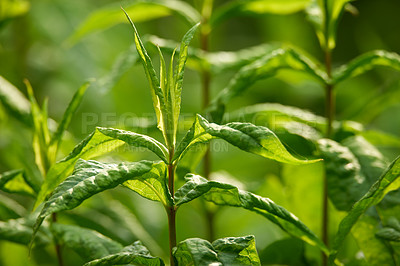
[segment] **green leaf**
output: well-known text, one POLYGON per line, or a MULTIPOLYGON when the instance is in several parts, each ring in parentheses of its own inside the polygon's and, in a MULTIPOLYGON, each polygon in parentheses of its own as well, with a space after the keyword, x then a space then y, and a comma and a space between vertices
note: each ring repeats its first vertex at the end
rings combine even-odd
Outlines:
POLYGON ((3 220, 7 220, 13 218, 18 218, 24 216, 27 212, 26 208, 18 202, 10 197, 7 196, 3 194, 0 194, 0 219, 3 220))
POLYGON ((0 27, 6 20, 26 14, 29 11, 30 7, 30 3, 31 2, 22 0, 20 1, 6 0, 2 0, 1 2, 0 17, 0 27))
POLYGON ((335 259, 338 251, 347 235, 350 231, 361 215, 370 207, 375 205, 379 203, 388 192, 398 189, 400 187, 400 183, 398 178, 400 175, 400 157, 394 161, 380 177, 378 180, 360 200, 354 204, 351 210, 344 218, 341 222, 338 230, 336 234, 332 248, 332 251, 329 259, 332 264, 335 259))
POLYGON ((220 110, 233 98, 241 94, 242 93, 258 80, 269 78, 274 76, 280 69, 290 69, 307 73, 324 84, 327 82, 327 75, 314 61, 307 56, 291 47, 287 47, 274 50, 266 54, 261 58, 241 68, 238 72, 225 88, 218 94, 211 104, 210 111, 213 112, 213 116, 220 119, 222 115, 220 110))
POLYGON ((255 244, 255 240, 254 236, 246 236, 244 237, 230 237, 218 239, 212 243, 202 239, 196 238, 187 239, 179 243, 172 253, 179 265, 261 265, 258 256, 255 244))
POLYGON ((369 266, 370 265, 384 265, 393 266, 397 265, 394 259, 391 248, 387 245, 380 239, 375 237, 376 228, 378 224, 378 221, 372 217, 365 215, 355 224, 351 231, 353 236, 356 240, 359 247, 362 251, 369 266))
POLYGON ((33 196, 36 194, 35 192, 26 180, 24 171, 22 170, 10 170, 12 171, 5 172, 1 174, 0 175, 0 190, 11 193, 23 194, 24 195, 33 196))
POLYGON ((268 246, 262 251, 259 253, 260 259, 264 265, 289 265, 304 266, 309 265, 305 257, 305 251, 304 242, 298 239, 294 238, 284 238, 286 239, 279 240, 274 242, 268 246))
MULTIPOLYGON (((18 219, 14 219, 6 221, 7 222, 0 221, 0 240, 5 240, 16 243, 24 245, 28 245, 31 241, 33 229, 32 228, 32 220, 25 218, 20 218, 18 219)), ((34 243, 38 246, 45 245, 51 243, 51 237, 42 230, 37 233, 37 236, 34 243)))
POLYGON ((168 127, 171 123, 170 120, 173 117, 168 117, 168 112, 167 103, 165 97, 165 91, 163 91, 160 81, 157 76, 150 57, 147 52, 141 40, 137 30, 134 24, 127 13, 124 11, 126 16, 132 27, 134 31, 135 43, 137 51, 140 57, 147 77, 151 88, 151 92, 153 104, 157 118, 158 123, 158 127, 162 133, 167 144, 167 147, 172 147, 173 145, 170 132, 168 127))
POLYGON ((336 84, 347 79, 360 75, 378 66, 385 66, 393 69, 400 72, 400 56, 396 53, 380 50, 377 51, 371 51, 359 56, 351 61, 347 64, 337 69, 333 74, 333 82, 336 84))
POLYGON ((50 146, 55 144, 55 150, 57 150, 57 148, 61 142, 63 134, 67 129, 71 121, 73 116, 78 108, 83 98, 83 96, 87 88, 89 87, 90 83, 86 82, 77 90, 70 102, 56 131, 52 137, 50 142, 50 146))
MULTIPOLYGON (((188 51, 189 45, 195 34, 200 24, 200 22, 191 28, 184 36, 181 42, 179 53, 179 57, 178 62, 175 69, 175 76, 173 80, 171 75, 168 82, 174 85, 170 92, 171 96, 172 103, 173 123, 173 142, 175 145, 175 138, 177 130, 180 112, 181 104, 181 97, 183 84, 184 72, 187 59, 188 55, 188 51)), ((172 59, 171 64, 170 70, 172 71, 172 59)))
POLYGON ((50 167, 49 157, 48 151, 48 147, 50 139, 50 133, 48 129, 47 120, 47 100, 45 100, 41 109, 37 102, 31 85, 28 80, 23 80, 27 88, 31 109, 31 117, 34 126, 33 139, 32 143, 35 156, 35 161, 42 175, 45 176, 47 171, 50 167))
POLYGON ((111 164, 107 164, 94 161, 86 161, 79 158, 72 176, 69 177, 57 187, 50 197, 45 203, 37 219, 35 226, 35 232, 37 231, 43 221, 48 215, 65 210, 69 210, 78 206, 85 200, 96 194, 108 189, 111 189, 129 180, 145 178, 144 175, 150 172, 153 166, 153 162, 145 161, 129 163, 111 164))
POLYGON ((191 201, 201 196, 217 205, 223 205, 235 207, 240 207, 257 213, 265 217, 277 225, 290 234, 310 244, 318 247, 323 251, 328 253, 328 250, 322 242, 315 234, 294 215, 282 207, 276 204, 271 200, 248 192, 239 190, 237 187, 227 184, 214 181, 209 181, 202 177, 195 175, 188 175, 186 183, 176 191, 175 196, 176 205, 178 206, 191 201))
MULTIPOLYGON (((182 18, 192 26, 200 20, 200 15, 195 9, 188 4, 182 1, 170 0, 139 0, 129 4, 124 4, 124 8, 135 23, 142 22, 155 19, 173 15, 176 15, 182 18)), ((69 43, 73 45, 85 36, 97 31, 101 31, 118 24, 127 22, 121 10, 120 5, 112 4, 110 5, 95 11, 91 13, 68 40, 69 43)))
POLYGON ((252 16, 256 15, 269 14, 275 14, 284 15, 293 13, 298 12, 305 9, 308 4, 309 4, 310 0, 249 0, 245 1, 241 0, 237 0, 235 1, 231 1, 227 4, 215 10, 210 20, 210 24, 214 27, 224 21, 232 17, 243 15, 252 16))
POLYGON ((155 201, 160 201, 164 206, 171 205, 173 201, 168 191, 167 165, 163 162, 159 163, 154 163, 151 170, 138 179, 126 181, 123 185, 134 191, 143 197, 155 201))
POLYGON ((109 238, 104 236, 97 232, 93 230, 88 229, 73 225, 68 225, 53 223, 51 226, 51 230, 55 238, 60 244, 64 245, 73 250, 77 253, 86 261, 97 259, 120 251, 124 248, 121 244, 109 238))
POLYGON ((73 151, 65 158, 51 167, 41 188, 34 208, 44 201, 47 195, 70 174, 76 162, 79 158, 86 159, 90 159, 112 151, 125 144, 135 147, 143 147, 153 152, 164 161, 167 161, 166 157, 167 151, 164 145, 152 138, 148 136, 127 131, 109 128, 96 127, 96 130, 75 147, 73 151))
POLYGON ((30 116, 30 103, 20 91, 13 85, 2 76, 0 76, 0 101, 7 111, 16 118, 23 123, 28 126, 32 126, 32 122, 30 116))
POLYGON ((327 181, 328 183, 328 195, 332 202, 338 210, 349 211, 352 206, 356 202, 364 195, 370 186, 361 170, 360 163, 350 149, 332 140, 326 139, 322 139, 317 142, 321 155, 324 160, 327 181))
POLYGON ((313 163, 319 160, 301 160, 294 157, 288 152, 275 134, 266 127, 256 126, 252 124, 235 122, 224 125, 219 125, 214 123, 210 123, 205 119, 198 114, 194 123, 175 151, 174 160, 184 155, 187 149, 194 144, 206 142, 213 138, 220 138, 237 147, 245 151, 284 163, 301 164, 313 163))
POLYGON ((131 245, 124 248, 121 252, 117 253, 86 263, 84 266, 93 266, 102 265, 106 266, 111 265, 121 265, 130 264, 148 266, 161 266, 165 265, 161 259, 151 256, 150 253, 146 247, 144 247, 140 241, 136 241, 131 245))
POLYGON ((336 45, 336 34, 339 21, 346 7, 352 0, 312 0, 312 3, 307 7, 306 11, 308 19, 314 27, 321 46, 325 51, 330 51, 334 49, 336 45))
POLYGON ((400 242, 400 231, 397 230, 393 228, 387 227, 380 229, 376 234, 376 236, 384 240, 398 242, 400 242))

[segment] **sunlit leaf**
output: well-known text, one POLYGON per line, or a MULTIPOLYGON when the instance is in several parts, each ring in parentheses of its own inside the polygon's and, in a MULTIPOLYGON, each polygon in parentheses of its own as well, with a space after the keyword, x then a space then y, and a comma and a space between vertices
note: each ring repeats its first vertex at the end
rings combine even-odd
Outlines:
POLYGON ((16 118, 20 121, 31 127, 32 123, 30 116, 30 103, 20 91, 13 85, 2 76, 0 76, 0 101, 7 111, 16 118))
POLYGON ((95 231, 77 226, 73 225, 68 225, 56 223, 51 224, 51 230, 55 238, 60 244, 64 245, 73 250, 77 253, 86 261, 97 259, 120 251, 124 248, 121 244, 111 239, 106 237, 95 231))
POLYGON ((86 159, 90 159, 115 150, 125 144, 134 147, 140 147, 145 148, 153 152, 164 161, 167 161, 165 154, 167 153, 166 149, 163 144, 148 136, 127 131, 109 128, 105 128, 97 127, 96 130, 75 147, 73 151, 68 156, 51 167, 42 186, 35 205, 35 209, 45 199, 48 194, 70 174, 76 162, 79 158, 86 159))
POLYGON ((140 265, 161 266, 165 265, 161 259, 151 256, 150 253, 146 247, 142 245, 141 241, 137 241, 131 245, 124 248, 121 252, 117 253, 86 263, 84 266, 94 266, 101 265, 105 266, 112 265, 122 265, 129 264, 140 265))
POLYGON ((297 237, 310 244, 318 247, 325 252, 328 252, 328 250, 318 237, 294 215, 282 207, 276 204, 270 199, 261 197, 252 193, 240 190, 235 186, 214 181, 209 181, 202 177, 195 175, 188 175, 187 182, 175 192, 175 201, 177 206, 178 206, 191 201, 201 196, 207 200, 219 205, 225 205, 235 207, 240 207, 257 213, 265 217, 293 236, 297 237))
POLYGON ((170 121, 172 118, 167 115, 168 111, 167 104, 165 97, 165 93, 162 88, 160 81, 153 66, 151 59, 146 50, 135 26, 128 14, 124 11, 126 16, 132 27, 134 31, 134 35, 136 48, 144 68, 151 90, 152 99, 154 108, 157 118, 158 123, 158 127, 162 133, 166 142, 168 147, 173 146, 172 141, 168 126, 170 125, 170 121))
POLYGON ((292 48, 288 47, 289 48, 282 48, 274 50, 266 54, 261 58, 241 68, 238 72, 225 88, 218 94, 211 104, 210 110, 217 121, 222 118, 224 106, 233 98, 241 94, 257 81, 263 79, 273 77, 280 69, 290 69, 307 73, 312 77, 324 84, 327 80, 327 76, 314 61, 300 52, 292 48))
POLYGON ((336 35, 337 29, 340 19, 342 15, 345 10, 347 4, 353 0, 312 0, 310 5, 306 8, 307 17, 314 27, 321 46, 325 50, 331 50, 335 48, 336 44, 336 35))
POLYGON ((400 56, 396 53, 379 50, 377 51, 371 51, 359 56, 348 63, 348 64, 341 67, 336 70, 333 75, 333 82, 338 83, 345 80, 362 74, 378 66, 383 66, 391 68, 398 71, 400 70, 400 56))
POLYGON ((361 215, 370 207, 379 203, 388 192, 398 189, 400 187, 400 183, 398 178, 400 175, 400 158, 397 158, 388 168, 381 176, 378 180, 360 200, 354 204, 351 210, 341 222, 333 243, 332 251, 329 259, 332 263, 335 259, 338 251, 347 235, 350 231, 361 215))
POLYGON ((6 172, 0 174, 0 190, 2 190, 10 193, 14 193, 32 196, 36 195, 35 194, 35 192, 26 180, 25 177, 25 173, 21 170, 14 170, 6 172))
POLYGON ((191 129, 190 129, 177 148, 174 159, 178 159, 191 146, 197 143, 204 143, 213 138, 220 138, 237 147, 245 151, 265 157, 279 162, 295 164, 302 164, 313 163, 319 160, 301 160, 294 157, 288 152, 275 134, 266 127, 258 126, 248 123, 243 123, 235 122, 224 125, 219 125, 214 123, 210 123, 205 119, 199 115, 197 115, 196 119, 191 129))
POLYGON ((240 0, 232 1, 218 9, 216 9, 210 20, 210 24, 215 27, 218 24, 232 17, 243 15, 252 16, 256 15, 269 14, 277 14, 284 15, 293 13, 298 12, 305 9, 308 4, 309 4, 310 0, 250 0, 246 1, 240 0))
POLYGON ((360 218, 359 220, 354 226, 351 231, 353 236, 356 240, 359 247, 364 254, 366 262, 370 265, 397 265, 393 256, 391 248, 382 241, 382 239, 375 237, 376 228, 378 224, 378 221, 372 217, 366 215, 360 218))
MULTIPOLYGON (((147 21, 172 15, 176 15, 182 18, 192 26, 200 20, 200 14, 192 7, 183 1, 171 0, 139 0, 133 2, 130 4, 124 4, 123 7, 135 23, 147 21)), ((119 4, 112 4, 110 5, 95 11, 90 14, 86 19, 78 28, 68 40, 70 44, 74 44, 87 35, 97 31, 101 31, 118 24, 127 22, 119 4)))
POLYGON ((135 51, 136 48, 132 45, 129 49, 121 53, 115 60, 110 70, 104 75, 98 79, 94 81, 91 85, 94 91, 99 91, 103 93, 109 92, 118 82, 122 77, 128 70, 130 68, 138 61, 139 55, 135 51))
MULTIPOLYGON (((266 54, 274 50, 278 49, 281 45, 267 43, 269 44, 263 44, 246 48, 236 51, 226 51, 206 52, 198 48, 193 47, 189 47, 188 52, 188 59, 187 66, 196 70, 200 71, 205 69, 214 74, 222 73, 227 70, 235 70, 256 60, 262 57, 266 54)), ((160 38, 152 35, 145 38, 149 43, 158 46, 161 50, 170 54, 180 45, 177 42, 160 38)))
MULTIPOLYGON (((189 45, 195 34, 200 24, 198 23, 189 30, 184 36, 181 42, 179 53, 179 58, 175 70, 175 76, 172 80, 172 76, 170 76, 169 81, 170 85, 172 82, 173 86, 170 92, 171 96, 173 112, 173 134, 174 138, 173 143, 175 143, 175 137, 177 130, 179 117, 180 113, 181 103, 181 97, 183 84, 184 72, 187 59, 188 55, 188 51, 189 45)), ((170 68, 172 72, 172 62, 170 68)))
POLYGON ((173 254, 179 265, 261 265, 256 249, 254 236, 247 236, 243 237, 229 237, 216 240, 212 243, 202 239, 196 238, 187 239, 179 243, 174 250, 173 254))
POLYGON ((18 1, 8 0, 2 0, 1 2, 0 15, 0 26, 2 26, 3 22, 9 19, 20 16, 25 14, 29 11, 30 7, 30 2, 28 1, 22 0, 18 1))
POLYGON ((123 185, 134 191, 143 197, 152 200, 161 202, 165 205, 172 205, 172 200, 168 192, 167 185, 168 181, 167 176, 167 167, 165 163, 161 162, 159 163, 154 163, 151 170, 138 179, 126 181, 123 185))
POLYGON ((37 231, 43 221, 48 215, 65 210, 70 210, 80 205, 85 200, 96 194, 108 189, 111 189, 129 180, 135 179, 146 178, 143 176, 152 170, 153 162, 145 161, 129 163, 111 164, 107 164, 94 161, 87 161, 79 159, 75 167, 73 174, 57 187, 50 197, 45 203, 37 219, 35 226, 35 232, 37 231))

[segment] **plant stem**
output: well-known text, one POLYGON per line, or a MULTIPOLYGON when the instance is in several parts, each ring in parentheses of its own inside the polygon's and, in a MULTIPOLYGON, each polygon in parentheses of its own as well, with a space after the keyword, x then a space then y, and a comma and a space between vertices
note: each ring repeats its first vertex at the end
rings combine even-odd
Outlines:
MULTIPOLYGON (((213 0, 206 0, 203 2, 202 13, 202 25, 200 38, 201 48, 203 51, 208 52, 209 50, 209 42, 210 26, 208 22, 212 12, 213 0)), ((205 110, 208 106, 210 102, 210 94, 211 74, 209 69, 203 68, 201 73, 202 93, 202 109, 205 110)), ((205 206, 205 213, 207 221, 208 235, 208 240, 213 241, 215 237, 214 222, 214 212, 205 206)), ((209 180, 212 166, 211 163, 211 153, 209 145, 203 159, 203 174, 205 178, 209 180)))
MULTIPOLYGON (((55 247, 58 263, 59 266, 63 266, 63 262, 62 257, 61 247, 57 242, 55 239, 55 247)), ((57 221, 57 215, 56 213, 52 213, 52 223, 56 223, 57 221)))
MULTIPOLYGON (((326 171, 325 172, 323 189, 322 212, 322 239, 325 245, 329 248, 329 219, 328 184, 327 180, 326 171)), ((332 138, 333 124, 334 117, 335 111, 335 103, 334 86, 328 83, 326 86, 326 116, 327 120, 326 137, 328 138, 332 138)), ((331 77, 332 62, 331 57, 331 52, 328 47, 325 53, 325 61, 326 71, 330 79, 331 77)), ((322 252, 322 265, 325 266, 327 265, 327 256, 322 252)))
MULTIPOLYGON (((176 209, 174 205, 170 206, 167 206, 168 223, 169 233, 170 265, 173 266, 175 265, 175 261, 173 255, 173 248, 176 247, 176 209)), ((169 151, 168 177, 168 185, 169 191, 172 197, 173 199, 174 197, 174 184, 175 166, 172 161, 172 160, 174 153, 174 148, 172 147, 169 151)))

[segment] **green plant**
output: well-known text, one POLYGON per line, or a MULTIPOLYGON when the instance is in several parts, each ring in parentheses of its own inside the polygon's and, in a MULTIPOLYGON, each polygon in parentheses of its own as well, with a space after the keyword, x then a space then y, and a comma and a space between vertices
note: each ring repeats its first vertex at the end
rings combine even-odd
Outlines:
MULTIPOLYGON (((148 246, 149 251, 140 241, 126 247, 116 233, 111 239, 98 234, 91 225, 87 228, 53 222, 50 226, 40 226, 46 217, 76 207, 89 197, 121 184, 145 198, 160 202, 168 215, 170 263, 181 265, 228 264, 265 264, 312 265, 319 262, 316 255, 307 253, 310 243, 322 252, 321 264, 395 265, 399 263, 399 216, 398 212, 400 163, 398 157, 390 164, 378 148, 382 146, 400 147, 398 138, 353 121, 336 120, 336 92, 349 84, 354 78, 378 66, 388 67, 396 71, 400 71, 400 55, 385 51, 370 51, 337 68, 332 54, 336 45, 336 33, 341 16, 345 11, 356 12, 355 7, 345 0, 233 1, 220 5, 211 0, 194 2, 197 9, 182 1, 147 0, 131 2, 126 9, 136 22, 159 18, 175 14, 191 26, 177 51, 177 43, 154 36, 144 37, 142 42, 133 23, 136 54, 130 49, 117 59, 111 72, 92 84, 95 89, 110 90, 136 60, 142 63, 151 88, 158 126, 164 138, 164 144, 149 136, 128 131, 99 127, 83 141, 64 159, 55 164, 55 152, 47 130, 46 113, 34 103, 32 113, 24 100, 3 89, 8 87, 0 82, 0 98, 6 110, 28 126, 34 125, 34 144, 37 164, 46 180, 32 185, 32 174, 19 170, 4 173, 0 179, 0 188, 5 191, 33 195, 37 207, 45 202, 35 226, 36 238, 31 242, 36 246, 51 243, 50 236, 78 253, 88 265, 128 264, 163 265, 164 257, 158 243, 148 235, 140 224, 130 223, 143 230, 139 238, 148 246), (293 45, 264 44, 234 52, 209 52, 209 41, 212 32, 221 22, 238 15, 287 14, 303 10, 314 27, 324 58, 321 62, 293 45), (272 175, 267 178, 265 190, 258 194, 278 199, 291 213, 268 199, 240 189, 230 184, 213 180, 210 175, 212 171, 210 152, 207 148, 208 143, 217 137, 245 151, 280 162, 278 179, 272 175), (263 103, 230 112, 229 104, 259 80, 279 76, 289 80, 293 77, 280 70, 288 70, 306 74, 299 76, 325 91, 325 118, 299 108, 270 103, 263 103), (281 239, 256 252, 254 236, 215 239, 214 216, 217 212, 208 202, 247 209, 262 215, 296 238, 281 239), (185 60, 201 77, 203 116, 197 115, 191 128, 177 145, 177 134, 185 60), (177 244, 175 223, 177 210, 184 204, 191 202, 197 198, 202 199, 201 203, 208 225, 208 241, 193 237, 177 244), (154 153, 161 161, 106 163, 88 160, 126 146, 144 148, 154 153), (213 77, 229 70, 238 72, 210 103, 210 88, 213 77), (318 208, 313 205, 307 206, 307 193, 318 189, 319 180, 324 182, 321 204, 321 222, 314 222, 318 208), (157 76, 145 47, 160 57, 160 77, 157 76), (199 27, 200 50, 188 46, 199 27), (321 171, 310 172, 297 165, 312 163, 321 171), (322 241, 307 227, 318 230, 315 224, 320 224, 322 241), (323 162, 298 160, 308 156, 323 158, 323 162), (162 54, 169 53, 171 58, 168 71, 162 54), (197 166, 203 157, 202 176, 197 175, 197 166), (358 246, 354 248, 346 236, 351 233, 358 246), (292 149, 303 155, 294 157, 287 150, 292 149), (178 63, 174 64, 175 54, 179 51, 178 63), (291 212, 298 214, 304 223, 300 222, 291 212), (363 254, 363 258, 355 258, 356 254, 363 254)), ((125 19, 117 5, 94 12, 69 40, 72 44, 89 33, 120 23, 125 19)), ((27 213, 16 208, 13 217, 20 219, 0 223, 0 238, 25 244, 29 243, 33 218, 21 219, 27 213)), ((387 101, 396 102, 398 86, 395 82, 392 87, 358 110, 360 116, 365 122, 388 106, 387 101)), ((122 201, 102 202, 102 208, 113 209, 105 215, 132 217, 122 201)), ((122 219, 114 224, 123 227, 122 219)), ((11 199, 4 197, 5 204, 11 199)))
MULTIPOLYGON (((186 176, 186 182, 175 192, 175 170, 180 161, 190 149, 200 143, 205 143, 214 138, 220 138, 245 151, 281 162, 295 164, 304 164, 317 162, 297 159, 290 154, 272 131, 267 128, 239 122, 222 125, 210 123, 199 115, 184 138, 176 145, 176 130, 179 116, 183 76, 189 42, 193 38, 197 25, 190 29, 183 38, 180 48, 178 62, 174 70, 174 52, 172 56, 168 72, 160 50, 160 78, 156 77, 156 72, 133 23, 131 22, 135 35, 135 43, 151 87, 154 108, 157 116, 158 126, 163 135, 166 146, 154 139, 148 136, 122 130, 99 128, 74 149, 72 153, 55 167, 60 175, 51 175, 58 179, 67 173, 67 169, 77 162, 73 174, 56 187, 40 212, 34 231, 36 232, 45 218, 54 213, 75 208, 84 200, 98 193, 122 184, 145 198, 161 202, 164 206, 168 217, 169 230, 170 264, 175 266, 175 261, 182 264, 211 262, 218 263, 244 263, 250 265, 256 265, 260 263, 255 249, 253 237, 223 239, 210 243, 204 240, 196 239, 187 240, 178 244, 176 238, 176 213, 180 205, 201 197, 218 205, 240 207, 259 213, 292 235, 320 248, 325 252, 329 252, 321 241, 296 217, 269 199, 260 197, 249 192, 242 191, 231 185, 205 179, 199 176, 190 174, 186 176), (90 149, 104 150, 104 143, 108 149, 111 142, 145 148, 153 152, 160 158, 161 162, 142 161, 138 162, 125 162, 117 164, 103 163, 78 159, 90 149), (242 243, 238 249, 237 243, 242 243)), ((162 264, 161 260, 142 253, 131 246, 122 251, 88 263, 87 265, 133 263, 145 264, 155 260, 162 264)), ((45 182, 54 183, 49 177, 45 182)))

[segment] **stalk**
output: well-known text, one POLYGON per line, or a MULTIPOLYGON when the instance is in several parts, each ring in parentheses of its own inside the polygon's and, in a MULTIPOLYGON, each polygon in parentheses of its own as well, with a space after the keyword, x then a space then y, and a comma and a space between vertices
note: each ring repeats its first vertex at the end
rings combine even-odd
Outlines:
MULTIPOLYGON (((202 13, 202 19, 200 41, 200 46, 203 51, 208 52, 209 50, 209 45, 210 25, 208 24, 212 11, 213 4, 213 0, 206 0, 203 2, 202 13)), ((210 94, 211 74, 209 69, 203 68, 201 73, 202 95, 202 109, 205 110, 208 106, 210 102, 210 94)), ((205 206, 205 214, 207 219, 208 237, 209 241, 213 241, 215 237, 214 222, 215 218, 214 212, 205 206)), ((205 178, 209 180, 212 166, 211 159, 211 153, 209 145, 203 159, 203 174, 205 178)))
MULTIPOLYGON (((172 206, 167 206, 166 208, 168 217, 169 239, 170 262, 170 265, 173 266, 175 265, 175 260, 174 260, 172 251, 174 247, 176 247, 176 209, 174 205, 172 206)), ((172 161, 172 160, 174 153, 174 148, 172 147, 169 151, 168 177, 168 185, 169 191, 172 197, 173 199, 174 197, 174 182, 175 166, 172 161)))
MULTIPOLYGON (((334 86, 331 84, 327 84, 325 89, 326 93, 326 116, 327 120, 326 135, 327 138, 332 138, 333 125, 335 110, 335 103, 334 86)), ((329 228, 328 191, 327 177, 325 173, 324 180, 323 190, 322 211, 322 239, 325 245, 329 248, 329 228)), ((325 64, 327 73, 329 78, 331 78, 331 70, 332 66, 331 57, 331 52, 328 48, 325 52, 325 64)), ((322 252, 322 265, 325 266, 327 265, 327 256, 322 252)))
MULTIPOLYGON (((63 264, 61 248, 60 244, 57 243, 57 241, 55 241, 55 248, 58 264, 59 266, 63 266, 65 264, 63 264)), ((57 215, 56 213, 52 213, 52 223, 56 223, 57 221, 57 215)))

